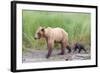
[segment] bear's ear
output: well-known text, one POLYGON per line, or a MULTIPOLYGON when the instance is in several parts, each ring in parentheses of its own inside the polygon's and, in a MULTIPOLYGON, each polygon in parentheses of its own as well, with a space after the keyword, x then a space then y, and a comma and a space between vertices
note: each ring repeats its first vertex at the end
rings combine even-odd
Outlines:
POLYGON ((44 32, 45 30, 45 28, 43 28, 40 30, 44 32))

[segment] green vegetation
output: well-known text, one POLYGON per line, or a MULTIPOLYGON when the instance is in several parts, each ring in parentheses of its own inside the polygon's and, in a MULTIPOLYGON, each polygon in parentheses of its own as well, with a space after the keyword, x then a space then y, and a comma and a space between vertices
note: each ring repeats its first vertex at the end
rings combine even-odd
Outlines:
POLYGON ((69 13, 65 12, 67 13, 63 12, 55 12, 39 11, 35 11, 23 10, 22 17, 23 25, 21 26, 23 26, 22 30, 23 34, 22 33, 23 37, 22 36, 23 40, 22 38, 23 45, 23 49, 30 48, 35 49, 39 49, 46 48, 46 43, 44 39, 36 40, 34 40, 34 39, 35 32, 39 26, 50 27, 59 27, 63 28, 67 33, 68 31, 69 37, 69 43, 80 42, 85 43, 83 44, 89 45, 90 43, 91 32, 90 23, 91 25, 90 21, 91 23, 90 18, 91 20, 90 14, 86 13, 71 13, 71 12, 69 13))

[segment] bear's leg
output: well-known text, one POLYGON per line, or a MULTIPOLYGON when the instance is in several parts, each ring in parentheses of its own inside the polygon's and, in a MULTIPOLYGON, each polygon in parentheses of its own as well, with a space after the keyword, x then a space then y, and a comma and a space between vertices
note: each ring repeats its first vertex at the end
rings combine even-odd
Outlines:
POLYGON ((52 50, 54 42, 48 42, 47 47, 48 45, 48 53, 46 57, 47 58, 49 58, 52 52, 52 50))
POLYGON ((83 48, 77 48, 79 49, 78 53, 80 53, 82 49, 83 48))
POLYGON ((79 54, 81 51, 81 50, 85 51, 86 54, 86 50, 83 45, 81 45, 77 48, 79 49, 79 54))
POLYGON ((77 51, 77 48, 74 48, 74 52, 77 51))
POLYGON ((86 53, 87 53, 86 49, 84 48, 81 49, 86 53))
POLYGON ((73 49, 75 50, 72 52, 78 51, 76 50, 80 48, 76 45, 75 44, 73 49))
POLYGON ((60 55, 64 55, 66 46, 65 43, 61 43, 61 53, 58 54, 60 55))

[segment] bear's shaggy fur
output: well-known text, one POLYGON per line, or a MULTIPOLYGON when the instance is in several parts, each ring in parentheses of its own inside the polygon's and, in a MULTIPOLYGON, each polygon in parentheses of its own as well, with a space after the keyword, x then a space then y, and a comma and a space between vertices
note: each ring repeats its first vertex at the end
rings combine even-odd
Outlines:
MULTIPOLYGON (((66 30, 63 29, 58 27, 56 28, 46 27, 48 28, 39 27, 36 32, 35 37, 35 39, 45 38, 47 43, 48 50, 48 54, 47 54, 46 58, 49 58, 51 54, 52 50, 53 47, 55 42, 62 44, 61 45, 61 53, 59 54, 64 54, 65 52, 65 50, 63 50, 67 47, 68 41, 68 33, 64 31, 66 30)), ((69 50, 70 52, 70 49, 69 50)))

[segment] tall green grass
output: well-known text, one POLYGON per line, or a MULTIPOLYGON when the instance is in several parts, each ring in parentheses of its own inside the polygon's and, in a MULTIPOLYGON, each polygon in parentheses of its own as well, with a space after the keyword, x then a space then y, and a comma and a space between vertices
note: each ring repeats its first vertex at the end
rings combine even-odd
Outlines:
POLYGON ((91 18, 89 13, 74 13, 68 12, 70 13, 64 12, 57 12, 41 11, 37 11, 23 10, 22 15, 22 22, 23 22, 22 24, 23 28, 22 26, 23 38, 22 36, 23 40, 22 38, 23 45, 23 49, 31 48, 35 49, 39 49, 46 48, 46 43, 44 39, 38 40, 34 40, 34 36, 36 31, 39 26, 48 27, 59 27, 63 28, 67 33, 68 31, 69 37, 69 43, 80 42, 87 44, 87 45, 90 44, 91 34, 90 35, 91 30, 90 26, 91 22, 90 24, 91 21, 90 20, 91 18))

